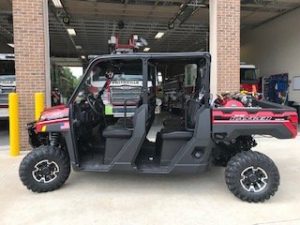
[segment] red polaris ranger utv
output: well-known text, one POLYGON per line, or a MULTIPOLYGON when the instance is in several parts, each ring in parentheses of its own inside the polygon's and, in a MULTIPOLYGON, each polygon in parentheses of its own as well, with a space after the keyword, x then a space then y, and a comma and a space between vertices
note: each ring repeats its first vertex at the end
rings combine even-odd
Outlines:
POLYGON ((88 67, 80 83, 67 104, 47 109, 43 112, 39 120, 28 124, 29 140, 33 149, 22 161, 19 170, 21 180, 26 187, 35 192, 45 192, 57 189, 63 185, 70 173, 70 165, 77 171, 92 171, 99 172, 124 171, 159 174, 201 172, 206 171, 211 166, 226 165, 225 180, 230 191, 240 199, 250 202, 260 202, 270 198, 277 191, 279 184, 279 172, 273 161, 265 155, 251 150, 256 144, 253 135, 270 135, 277 138, 284 139, 295 138, 297 134, 297 115, 294 109, 280 105, 252 99, 250 105, 238 100, 231 100, 231 105, 223 105, 211 100, 210 87, 210 57, 208 53, 193 52, 191 53, 156 53, 150 54, 138 53, 115 55, 107 55, 95 58, 88 67), (191 78, 189 82, 194 82, 194 87, 185 93, 185 102, 181 112, 174 112, 162 109, 157 115, 156 112, 158 91, 164 88, 164 81, 178 74, 184 73, 186 64, 195 69, 195 76, 191 78), (92 76, 105 76, 108 68, 111 75, 107 82, 114 76, 125 77, 129 83, 122 83, 120 100, 124 101, 123 106, 124 116, 120 118, 110 117, 105 114, 106 109, 102 99, 102 95, 108 85, 104 84, 102 88, 91 87, 92 76), (138 98, 125 98, 130 94, 131 82, 142 79, 143 83, 138 98), (127 116, 127 105, 136 105, 135 112, 131 117, 127 116), (163 77, 162 83, 158 83, 156 77, 159 72, 163 77), (98 75, 92 71, 99 71, 98 75), (156 88, 159 84, 160 89, 156 88))

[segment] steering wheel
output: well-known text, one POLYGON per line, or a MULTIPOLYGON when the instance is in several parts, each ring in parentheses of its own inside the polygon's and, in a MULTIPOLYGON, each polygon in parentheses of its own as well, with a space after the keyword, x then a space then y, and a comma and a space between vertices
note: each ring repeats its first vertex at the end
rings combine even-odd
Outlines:
POLYGON ((101 97, 100 95, 97 99, 91 94, 90 93, 87 97, 87 101, 92 110, 96 115, 103 116, 103 110, 104 106, 103 102, 101 98, 101 97))

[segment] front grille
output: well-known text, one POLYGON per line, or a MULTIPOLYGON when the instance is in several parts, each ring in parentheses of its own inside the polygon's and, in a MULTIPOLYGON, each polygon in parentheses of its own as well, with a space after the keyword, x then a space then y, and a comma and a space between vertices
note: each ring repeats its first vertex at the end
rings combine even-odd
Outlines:
POLYGON ((0 87, 1 91, 0 90, 0 94, 7 94, 12 92, 16 89, 15 88, 9 87, 10 88, 6 87, 0 87))
POLYGON ((127 105, 136 105, 140 99, 142 88, 140 87, 131 87, 125 86, 127 87, 122 86, 120 87, 111 87, 111 103, 114 105, 124 105, 126 100, 127 100, 127 105))
MULTIPOLYGON (((122 106, 114 106, 113 109, 113 116, 116 117, 125 117, 125 108, 122 106)), ((129 106, 127 107, 126 108, 126 117, 132 117, 134 115, 136 108, 136 106, 129 106)))
POLYGON ((13 87, 5 87, 1 86, 3 87, 0 86, 0 104, 8 104, 8 94, 15 91, 15 88, 13 87))
MULTIPOLYGON (((113 107, 113 113, 120 113, 124 114, 125 112, 125 108, 122 106, 118 107, 113 107)), ((126 110, 127 113, 134 113, 136 109, 136 107, 132 106, 134 107, 130 106, 132 107, 127 107, 126 110)))
POLYGON ((0 104, 6 104, 4 105, 8 104, 8 94, 0 94, 0 104))

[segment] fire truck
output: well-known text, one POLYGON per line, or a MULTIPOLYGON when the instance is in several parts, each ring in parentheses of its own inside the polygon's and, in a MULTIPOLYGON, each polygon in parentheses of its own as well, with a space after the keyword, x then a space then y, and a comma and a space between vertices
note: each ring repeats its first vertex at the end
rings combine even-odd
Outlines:
POLYGON ((16 90, 16 86, 15 65, 15 58, 13 54, 0 54, 0 120, 7 120, 8 118, 8 94, 15 91, 16 90))
POLYGON ((240 68, 240 87, 241 91, 253 92, 257 92, 259 87, 259 81, 257 77, 255 65, 251 65, 243 63, 241 63, 240 68))
MULTIPOLYGON (((124 111, 126 107, 126 116, 131 116, 135 113, 136 106, 140 100, 140 95, 142 91, 143 81, 142 68, 139 67, 137 62, 123 67, 122 72, 117 68, 105 68, 105 64, 102 68, 96 68, 95 71, 92 71, 93 75, 90 82, 90 90, 96 90, 101 87, 105 87, 103 91, 102 99, 105 106, 105 116, 124 117, 124 111), (108 75, 109 72, 112 75, 108 75)), ((108 41, 109 53, 112 54, 124 54, 137 52, 139 48, 147 46, 147 41, 141 37, 137 35, 133 35, 129 38, 128 43, 120 43, 120 38, 119 34, 117 34, 112 36, 108 41)), ((90 55, 88 59, 94 59, 98 55, 90 55)), ((153 66, 149 65, 149 70, 154 70, 153 66)))

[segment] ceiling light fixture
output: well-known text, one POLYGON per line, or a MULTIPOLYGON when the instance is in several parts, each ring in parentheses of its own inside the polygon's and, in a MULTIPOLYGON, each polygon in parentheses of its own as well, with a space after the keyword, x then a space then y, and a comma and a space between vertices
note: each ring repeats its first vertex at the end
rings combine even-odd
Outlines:
POLYGON ((52 0, 52 2, 56 8, 63 8, 62 4, 60 0, 52 0))
POLYGON ((151 49, 149 47, 145 47, 147 48, 143 48, 145 49, 142 51, 147 52, 151 49))
POLYGON ((14 48, 14 44, 12 43, 8 43, 6 44, 12 48, 14 48))
POLYGON ((76 36, 76 33, 74 29, 72 28, 67 28, 67 30, 68 34, 72 36, 76 36))
POLYGON ((164 32, 159 32, 155 35, 155 39, 159 39, 163 37, 164 36, 164 32))

